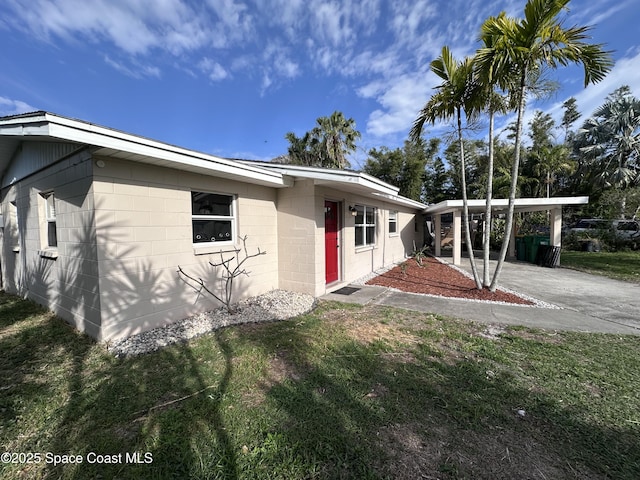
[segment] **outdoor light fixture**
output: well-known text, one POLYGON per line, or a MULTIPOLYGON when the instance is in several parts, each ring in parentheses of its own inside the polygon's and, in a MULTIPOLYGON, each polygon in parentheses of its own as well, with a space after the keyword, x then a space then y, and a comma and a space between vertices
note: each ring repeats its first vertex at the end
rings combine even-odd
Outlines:
POLYGON ((349 210, 352 216, 357 216, 357 209, 355 207, 351 206, 349 206, 349 210))

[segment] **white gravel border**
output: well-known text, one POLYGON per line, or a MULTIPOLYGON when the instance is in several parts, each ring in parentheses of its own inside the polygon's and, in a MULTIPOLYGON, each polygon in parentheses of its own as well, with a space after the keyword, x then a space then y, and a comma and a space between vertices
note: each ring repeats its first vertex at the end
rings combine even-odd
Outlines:
POLYGON ((107 345, 107 349, 117 357, 134 356, 151 352, 172 344, 180 343, 204 334, 232 325, 251 323, 261 323, 287 319, 307 313, 314 309, 316 305, 316 299, 310 295, 281 290, 273 290, 262 295, 241 301, 236 305, 237 311, 233 314, 228 313, 224 307, 192 316, 166 326, 153 329, 107 345))

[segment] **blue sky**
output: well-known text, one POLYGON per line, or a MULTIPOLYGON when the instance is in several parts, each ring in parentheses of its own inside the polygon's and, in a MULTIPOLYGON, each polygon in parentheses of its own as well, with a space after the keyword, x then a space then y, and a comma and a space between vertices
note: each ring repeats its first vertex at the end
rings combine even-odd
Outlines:
MULTIPOLYGON (((439 82, 429 70, 429 62, 438 56, 443 45, 448 45, 458 58, 474 53, 481 21, 504 10, 511 16, 522 16, 525 0, 368 0, 354 1, 274 0, 3 0, 0 11, 0 115, 44 110, 220 156, 267 160, 287 152, 286 131, 301 135, 312 128, 316 118, 339 110, 355 120, 362 137, 352 162, 355 168, 365 163, 369 148, 401 146, 416 115, 439 82)), ((580 68, 569 67, 550 74, 562 87, 551 99, 529 105, 560 116, 562 102, 575 95, 580 112, 588 116, 612 90, 626 83, 640 97, 640 8, 635 0, 572 0, 564 24, 593 25, 592 40, 614 51, 615 68, 604 82, 584 89, 580 68)), ((427 135, 443 135, 448 126, 431 127, 427 135)))

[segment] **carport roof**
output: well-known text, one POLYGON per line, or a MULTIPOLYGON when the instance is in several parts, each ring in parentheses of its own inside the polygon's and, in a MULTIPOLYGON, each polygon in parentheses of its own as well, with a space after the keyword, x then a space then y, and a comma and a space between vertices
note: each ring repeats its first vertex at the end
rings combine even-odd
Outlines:
MULTIPOLYGON (((515 199, 515 212, 525 212, 549 210, 567 205, 583 205, 588 204, 589 196, 577 196, 575 197, 530 198, 519 198, 515 199)), ((444 214, 462 210, 463 206, 463 200, 458 199, 456 200, 446 200, 439 203, 428 206, 424 211, 425 214, 444 214)), ((469 212, 483 212, 486 207, 486 199, 475 199, 468 201, 469 212)), ((507 211, 508 207, 509 199, 493 199, 491 202, 493 212, 507 211)))

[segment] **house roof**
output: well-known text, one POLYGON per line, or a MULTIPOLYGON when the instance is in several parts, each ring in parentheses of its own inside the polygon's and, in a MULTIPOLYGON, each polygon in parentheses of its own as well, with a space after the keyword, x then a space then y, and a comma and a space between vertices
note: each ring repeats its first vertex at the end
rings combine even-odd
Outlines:
MULTIPOLYGON (((279 188, 291 186, 294 179, 312 179, 315 185, 322 185, 365 196, 383 199, 388 202, 420 210, 424 209, 426 205, 398 195, 398 188, 364 173, 352 171, 223 158, 191 150, 87 122, 42 111, 0 117, 0 178, 4 177, 21 143, 25 141, 63 142, 92 148, 93 154, 208 175, 279 188)), ((3 179, 2 185, 7 185, 20 179, 3 179)))
POLYGON ((0 118, 0 176, 4 174, 21 142, 26 140, 37 141, 57 141, 70 142, 93 147, 96 155, 122 159, 160 166, 169 167, 200 174, 209 175, 274 187, 287 187, 286 181, 280 173, 191 150, 94 124, 41 111, 34 112, 0 118))
POLYGON ((399 195, 399 188, 389 184, 377 178, 365 173, 350 170, 315 167, 244 160, 237 160, 243 163, 258 165, 262 168, 280 172, 284 175, 297 179, 306 179, 313 180, 314 185, 325 186, 352 193, 374 198, 382 199, 391 203, 417 209, 424 209, 426 205, 399 195))
MULTIPOLYGON (((589 196, 579 196, 577 197, 528 198, 519 198, 515 199, 515 211, 522 212, 541 211, 548 210, 565 205, 583 205, 588 204, 589 196)), ((423 213, 430 214, 443 214, 461 210, 463 206, 463 200, 448 200, 426 207, 423 213)), ((469 212, 483 212, 486 207, 486 199, 479 199, 477 200, 468 200, 468 204, 469 212)), ((508 207, 508 199, 492 199, 491 203, 493 212, 507 211, 508 207)))

